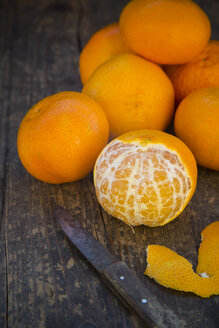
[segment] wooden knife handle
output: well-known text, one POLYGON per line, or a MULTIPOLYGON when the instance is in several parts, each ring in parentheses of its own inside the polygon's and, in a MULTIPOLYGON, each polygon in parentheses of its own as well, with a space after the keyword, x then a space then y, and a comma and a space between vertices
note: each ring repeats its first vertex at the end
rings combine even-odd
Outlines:
POLYGON ((116 262, 108 266, 103 271, 102 269, 101 275, 107 284, 113 291, 130 310, 134 310, 146 324, 146 327, 158 328, 170 328, 174 327, 177 328, 188 327, 184 321, 179 319, 177 315, 163 304, 161 302, 157 296, 153 295, 139 279, 122 260, 121 262, 116 262))

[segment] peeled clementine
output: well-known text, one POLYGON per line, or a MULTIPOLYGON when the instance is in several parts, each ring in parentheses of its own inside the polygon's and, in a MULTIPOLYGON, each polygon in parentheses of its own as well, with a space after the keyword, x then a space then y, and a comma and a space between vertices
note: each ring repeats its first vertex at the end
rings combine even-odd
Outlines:
POLYGON ((138 54, 152 61, 162 64, 178 64, 185 63, 192 60, 202 51, 209 41, 211 30, 209 19, 201 8, 196 4, 189 0, 134 0, 129 2, 123 10, 120 17, 120 28, 128 45, 138 54))
POLYGON ((153 130, 142 130, 127 133, 111 141, 101 152, 96 162, 94 172, 94 183, 97 197, 100 204, 109 214, 131 225, 162 226, 176 218, 183 210, 190 200, 196 188, 197 172, 196 162, 192 153, 182 141, 175 137, 161 131, 153 130))
POLYGON ((177 109, 174 120, 174 127, 176 135, 191 149, 199 165, 215 170, 219 170, 219 88, 208 88, 206 89, 200 89, 193 92, 184 98, 177 109))
POLYGON ((98 155, 107 142, 109 130, 106 116, 98 104, 93 100, 85 95, 75 92, 61 92, 45 98, 40 101, 30 109, 22 121, 19 128, 17 139, 18 154, 22 163, 28 172, 36 178, 48 183, 60 183, 69 182, 81 179, 89 173, 93 168, 96 159, 98 155))
POLYGON ((80 55, 79 61, 79 65, 81 80, 83 84, 85 83, 98 66, 109 59, 115 55, 122 53, 128 52, 132 52, 130 48, 126 44, 120 32, 119 25, 118 23, 113 23, 101 29, 94 34, 89 40, 83 49, 80 55))
POLYGON ((182 65, 170 65, 165 67, 166 72, 172 82, 174 87, 175 93, 176 102, 178 103, 191 92, 202 88, 213 87, 219 87, 219 41, 214 40, 209 42, 202 52, 194 59, 190 62, 182 65))
POLYGON ((86 94, 98 102, 103 109, 109 121, 110 131, 111 138, 118 136, 128 131, 144 129, 155 129, 162 130, 166 128, 172 119, 174 111, 174 93, 172 84, 167 76, 159 66, 136 55, 132 54, 120 54, 112 58, 97 68, 96 70, 85 84, 82 93, 86 94))

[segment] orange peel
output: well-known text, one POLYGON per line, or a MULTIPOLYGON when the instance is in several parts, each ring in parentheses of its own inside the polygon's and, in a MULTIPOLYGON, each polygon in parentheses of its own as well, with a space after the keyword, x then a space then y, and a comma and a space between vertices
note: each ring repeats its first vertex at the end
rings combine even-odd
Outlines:
POLYGON ((199 248, 198 261, 198 265, 196 269, 197 274, 202 274, 205 272, 210 276, 214 275, 219 274, 219 221, 215 221, 209 225, 202 231, 201 236, 202 241, 199 248))
POLYGON ((185 292, 192 292, 204 298, 219 294, 219 221, 215 221, 205 228, 202 232, 202 241, 199 249, 198 264, 195 274, 191 263, 187 259, 168 248, 164 246, 156 245, 149 245, 147 248, 147 267, 144 274, 152 278, 162 286, 185 292))

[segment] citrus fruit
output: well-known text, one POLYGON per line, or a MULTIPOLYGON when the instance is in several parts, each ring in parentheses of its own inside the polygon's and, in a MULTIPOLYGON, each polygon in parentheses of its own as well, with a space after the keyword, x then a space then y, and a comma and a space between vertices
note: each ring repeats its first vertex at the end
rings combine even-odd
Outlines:
POLYGON ((151 227, 164 225, 178 216, 186 206, 191 198, 196 188, 197 172, 196 162, 193 155, 184 143, 177 138, 164 132, 156 130, 139 130, 127 133, 111 141, 101 152, 96 162, 94 172, 94 182, 97 198, 101 206, 111 215, 121 220, 130 225, 146 225, 151 227))
POLYGON ((209 19, 201 8, 196 4, 189 0, 133 0, 128 3, 123 10, 120 17, 120 28, 128 45, 138 54, 152 61, 162 64, 181 64, 190 61, 194 58, 202 51, 209 41, 211 30, 209 19))
POLYGON ((84 84, 99 65, 106 61, 115 55, 126 52, 132 52, 130 48, 126 44, 123 39, 121 35, 118 23, 113 23, 103 28, 98 31, 90 38, 88 42, 83 49, 80 55, 79 60, 79 65, 80 73, 82 84, 84 84))
POLYGON ((186 96, 193 91, 201 88, 210 87, 219 87, 219 41, 210 41, 208 45, 205 48, 197 57, 187 64, 166 66, 165 70, 172 82, 174 87, 175 93, 176 102, 178 103, 186 96))
POLYGON ((105 112, 109 122, 111 138, 116 137, 128 131, 144 129, 155 129, 162 130, 166 128, 172 119, 174 111, 174 93, 172 84, 167 76, 159 66, 133 54, 120 54, 112 58, 97 68, 96 70, 85 84, 82 93, 86 94, 98 102, 105 112))
POLYGON ((96 102, 85 95, 75 92, 62 92, 52 95, 41 100, 31 108, 23 119, 20 125, 17 138, 17 147, 19 156, 22 163, 28 172, 36 178, 48 183, 60 183, 69 182, 81 179, 89 173, 92 169, 99 153, 106 144, 108 140, 108 135, 109 131, 107 119, 103 111, 96 102))
POLYGON ((203 239, 199 248, 198 265, 195 273, 190 262, 186 259, 170 249, 166 247, 158 245, 149 245, 147 248, 147 267, 145 271, 145 275, 149 276, 163 286, 177 290, 188 292, 192 292, 202 297, 208 297, 219 294, 219 221, 215 221, 205 228, 202 234, 203 239))
POLYGON ((186 97, 182 101, 178 107, 175 115, 174 124, 175 133, 192 151, 199 165, 215 170, 219 170, 219 88, 209 88, 205 89, 200 89, 191 93, 186 97))

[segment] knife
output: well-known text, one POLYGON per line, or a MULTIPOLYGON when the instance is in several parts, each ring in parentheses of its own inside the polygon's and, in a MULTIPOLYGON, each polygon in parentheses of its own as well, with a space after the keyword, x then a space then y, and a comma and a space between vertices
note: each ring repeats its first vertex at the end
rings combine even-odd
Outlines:
POLYGON ((74 218, 61 206, 57 206, 53 211, 53 216, 70 240, 99 273, 108 286, 112 291, 124 304, 130 310, 138 314, 147 326, 145 327, 158 328, 170 328, 175 327, 179 328, 188 326, 184 320, 178 318, 175 312, 169 308, 159 300, 159 297, 150 291, 127 265, 103 246, 84 228, 78 220, 74 218))

